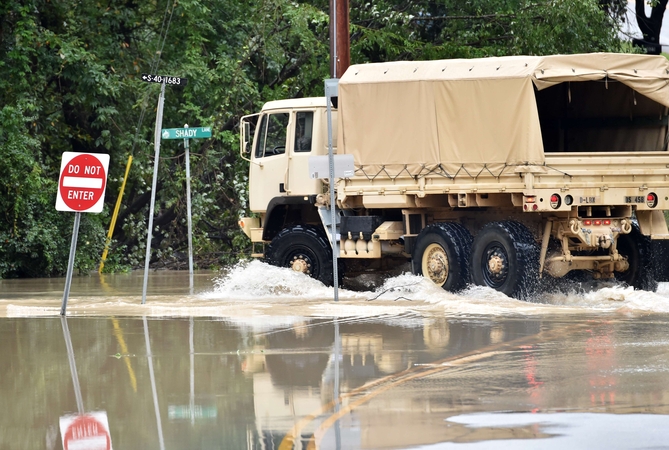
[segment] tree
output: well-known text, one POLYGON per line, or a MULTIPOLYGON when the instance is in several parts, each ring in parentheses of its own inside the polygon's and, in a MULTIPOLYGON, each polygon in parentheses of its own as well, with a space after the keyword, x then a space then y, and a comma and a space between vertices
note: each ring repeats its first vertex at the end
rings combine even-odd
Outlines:
POLYGON ((352 61, 371 60, 461 58, 523 54, 573 53, 599 51, 618 51, 622 47, 617 35, 620 24, 620 10, 613 8, 603 8, 598 1, 590 0, 534 1, 512 0, 475 0, 463 2, 449 0, 439 1, 381 1, 362 4, 351 8, 352 26, 352 61))
POLYGON ((643 35, 643 39, 634 39, 634 44, 645 49, 648 54, 660 54, 662 50, 660 42, 660 32, 662 25, 663 17, 667 6, 668 0, 653 0, 650 2, 651 8, 651 13, 649 17, 646 13, 645 8, 646 0, 635 0, 635 11, 638 25, 643 35))
MULTIPOLYGON (((112 155, 107 190, 107 207, 102 214, 83 216, 76 266, 85 271, 95 268, 104 242, 104 233, 129 154, 134 157, 108 269, 139 266, 143 256, 152 172, 153 117, 159 86, 139 82, 141 71, 182 75, 192 80, 183 91, 170 90, 165 105, 164 127, 178 127, 184 124, 212 126, 216 133, 212 140, 192 142, 193 207, 196 249, 204 264, 222 264, 236 260, 247 245, 237 227, 237 219, 245 207, 245 165, 238 156, 236 130, 239 115, 254 111, 263 100, 317 94, 327 73, 327 14, 311 6, 271 0, 250 4, 244 1, 222 0, 206 3, 194 0, 156 4, 129 0, 104 4, 91 0, 53 2, 46 0, 11 0, 0 5, 0 102, 4 123, 0 133, 0 156, 3 160, 0 189, 0 277, 60 275, 66 267, 72 214, 53 212, 61 153, 65 151, 102 152, 112 155)), ((180 143, 163 144, 155 222, 154 261, 163 262, 185 249, 185 199, 183 153, 180 143)))

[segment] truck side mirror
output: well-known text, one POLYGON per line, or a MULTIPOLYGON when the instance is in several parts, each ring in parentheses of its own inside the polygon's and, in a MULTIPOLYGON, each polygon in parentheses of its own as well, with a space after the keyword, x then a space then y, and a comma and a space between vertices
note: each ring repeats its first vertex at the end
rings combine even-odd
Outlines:
POLYGON ((246 155, 251 155, 252 149, 252 145, 250 146, 253 136, 251 125, 255 123, 260 115, 261 114, 258 113, 252 114, 241 117, 240 121, 239 144, 240 155, 242 159, 251 163, 256 164, 262 167, 262 163, 253 161, 252 162, 246 155))

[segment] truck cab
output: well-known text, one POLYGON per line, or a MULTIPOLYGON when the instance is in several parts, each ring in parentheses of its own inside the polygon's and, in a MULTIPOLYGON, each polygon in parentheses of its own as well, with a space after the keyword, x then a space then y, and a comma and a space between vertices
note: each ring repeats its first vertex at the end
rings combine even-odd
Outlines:
MULTIPOLYGON (((241 123, 241 155, 250 163, 249 178, 249 206, 254 216, 241 219, 239 224, 254 243, 262 244, 263 249, 254 246, 253 257, 265 256, 264 247, 283 229, 292 223, 319 225, 320 219, 314 205, 317 195, 327 190, 321 179, 308 177, 309 157, 328 154, 327 132, 326 99, 322 97, 273 101, 265 104, 260 113, 242 117, 241 123)), ((332 115, 336 119, 336 109, 332 115)))
POLYGON ((321 131, 325 126, 325 98, 307 98, 303 99, 274 101, 265 104, 257 119, 250 160, 249 183, 260 188, 249 191, 250 210, 262 216, 267 212, 268 206, 274 198, 310 195, 321 190, 321 180, 308 178, 308 161, 310 156, 327 154, 327 143, 321 131))

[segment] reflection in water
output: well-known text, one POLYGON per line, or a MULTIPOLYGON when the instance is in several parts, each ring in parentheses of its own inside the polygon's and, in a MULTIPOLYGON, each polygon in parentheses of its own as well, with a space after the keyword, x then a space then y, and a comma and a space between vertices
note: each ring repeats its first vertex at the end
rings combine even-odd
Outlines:
MULTIPOLYGON (((60 417, 59 424, 63 447, 67 449, 107 450, 111 449, 111 439, 107 415, 105 411, 85 412, 84 407, 71 337, 66 317, 62 315, 61 323, 66 346, 78 413, 60 417)), ((48 431, 46 438, 48 448, 55 448, 55 441, 52 434, 48 431)))
POLYGON ((157 426, 160 449, 164 450, 165 447, 161 416, 156 386, 151 348, 147 319, 144 316, 143 321, 144 334, 146 345, 146 351, 149 371, 153 401, 157 426))
MULTIPOLYGON (((247 325, 211 319, 87 318, 0 319, 0 359, 0 395, 13 408, 0 410, 0 448, 40 448, 61 417, 86 410, 107 412, 112 440, 117 448, 194 448, 224 446, 228 448, 278 448, 290 434, 294 448, 306 448, 312 442, 323 448, 394 448, 458 441, 456 429, 443 421, 454 415, 490 411, 548 412, 565 411, 669 414, 669 387, 666 383, 669 361, 665 318, 646 321, 610 320, 605 321, 485 320, 425 319, 422 323, 372 320, 302 320, 292 325, 257 331, 247 325), (71 336, 69 352, 62 335, 71 336)), ((527 438, 552 435, 544 426, 540 430, 527 438)), ((467 433, 473 440, 498 438, 485 435, 467 433)))
MULTIPOLYGON (((551 425, 526 419, 513 427, 491 425, 490 430, 456 418, 500 411, 530 413, 563 423, 558 413, 607 413, 637 421, 636 433, 642 435, 657 415, 669 415, 669 344, 664 294, 646 294, 660 305, 652 315, 642 293, 610 291, 567 298, 572 304, 528 304, 474 289, 459 297, 423 286, 410 275, 394 281, 403 287, 386 293, 395 297, 368 301, 364 294, 344 292, 336 306, 328 298, 328 288, 307 281, 295 287, 294 280, 279 282, 280 269, 272 268, 259 277, 211 288, 212 273, 195 275, 196 295, 188 294, 188 278, 156 273, 146 306, 138 305, 142 276, 94 278, 90 287, 75 277, 66 320, 57 315, 63 285, 35 282, 32 290, 21 280, 0 280, 0 396, 9 408, 0 409, 0 448, 60 448, 59 419, 87 411, 106 411, 115 448, 256 448, 401 448, 457 442, 505 448, 510 438, 524 438, 528 445, 559 440, 551 425), (243 295, 267 290, 272 282, 275 290, 257 297, 243 295)), ((567 425, 559 436, 578 436, 577 428, 567 425)))
POLYGON ((615 405, 615 392, 617 380, 613 370, 616 366, 615 356, 612 337, 613 329, 611 326, 603 326, 598 329, 589 330, 590 336, 586 341, 587 368, 590 374, 589 380, 590 390, 590 401, 592 407, 612 405, 615 405))
POLYGON ((81 394, 81 390, 76 365, 74 353, 72 346, 71 338, 66 317, 61 317, 61 323, 65 340, 68 356, 68 360, 70 368, 74 389, 78 413, 83 415, 84 411, 83 401, 81 394))

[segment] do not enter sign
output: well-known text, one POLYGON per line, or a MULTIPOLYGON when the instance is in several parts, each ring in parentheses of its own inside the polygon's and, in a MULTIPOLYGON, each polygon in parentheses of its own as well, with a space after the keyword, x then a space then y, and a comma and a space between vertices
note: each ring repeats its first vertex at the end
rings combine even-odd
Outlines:
POLYGON ((64 152, 62 158, 58 191, 56 203, 56 210, 61 211, 100 213, 104 205, 104 195, 106 187, 108 165, 110 157, 106 154, 93 154, 69 152, 64 152))
POLYGON ((111 450, 112 446, 111 441, 106 413, 102 412, 96 412, 88 414, 75 416, 68 416, 60 418, 60 424, 63 447, 64 450, 111 450))

